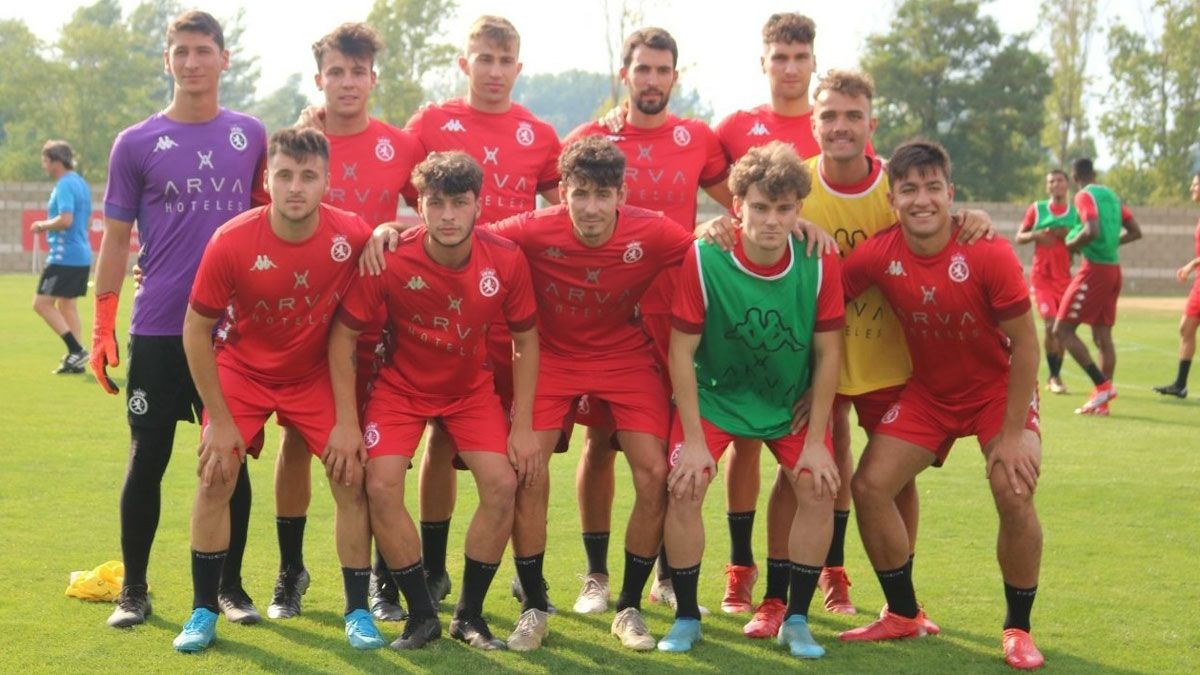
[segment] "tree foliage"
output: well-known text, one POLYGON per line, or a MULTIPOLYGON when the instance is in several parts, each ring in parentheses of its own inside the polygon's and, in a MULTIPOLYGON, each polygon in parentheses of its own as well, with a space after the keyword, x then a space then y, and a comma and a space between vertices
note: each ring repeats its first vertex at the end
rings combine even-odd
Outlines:
POLYGON ((293 124, 303 110, 309 103, 308 99, 301 89, 303 76, 299 73, 292 73, 283 85, 260 100, 254 101, 245 111, 261 119, 269 133, 293 124))
POLYGON ((403 125, 427 98, 422 82, 425 77, 452 64, 459 50, 454 45, 441 41, 446 22, 454 15, 456 4, 453 0, 376 0, 366 22, 376 29, 384 45, 384 50, 376 58, 378 83, 372 95, 373 115, 394 124, 403 125))
POLYGON ((1053 80, 1053 90, 1047 101, 1047 117, 1043 138, 1053 153, 1054 162, 1060 167, 1065 167, 1074 156, 1094 156, 1095 150, 1094 143, 1088 135, 1088 119, 1085 114, 1084 96, 1089 80, 1087 72, 1092 40, 1096 31, 1097 0, 1043 0, 1040 15, 1040 24, 1047 31, 1051 49, 1051 73, 1053 80))

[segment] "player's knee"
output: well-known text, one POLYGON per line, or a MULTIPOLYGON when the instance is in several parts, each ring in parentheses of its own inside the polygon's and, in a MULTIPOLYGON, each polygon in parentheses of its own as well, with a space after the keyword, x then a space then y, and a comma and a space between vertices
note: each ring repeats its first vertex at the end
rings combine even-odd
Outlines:
POLYGON ((404 486, 403 479, 380 472, 374 472, 368 471, 365 478, 365 496, 373 510, 377 507, 386 508, 394 506, 398 501, 403 504, 403 490, 404 486))
POLYGON ((199 483, 197 491, 197 505, 211 506, 224 505, 229 503, 235 490, 237 483, 236 476, 235 479, 226 481, 217 480, 213 480, 206 485, 203 481, 199 483))
POLYGON ((480 506, 493 511, 504 512, 512 512, 514 501, 518 486, 516 474, 510 471, 497 472, 497 473, 479 486, 479 492, 480 506))
POLYGON ((1007 520, 1025 518, 1034 508, 1034 496, 1027 490, 1023 490, 1021 495, 1016 494, 1006 480, 992 482, 992 490, 997 511, 1001 520, 1007 520))
POLYGON ((338 508, 365 509, 368 507, 367 495, 365 489, 362 477, 357 481, 353 482, 349 485, 338 483, 331 483, 333 495, 338 508))
POLYGON ((856 504, 865 503, 869 503, 880 498, 884 492, 881 483, 868 471, 860 471, 856 472, 851 481, 851 491, 853 500, 856 504))
POLYGON ((665 461, 643 463, 634 467, 633 472, 634 481, 639 494, 644 493, 665 492, 665 487, 668 474, 668 468, 665 461))

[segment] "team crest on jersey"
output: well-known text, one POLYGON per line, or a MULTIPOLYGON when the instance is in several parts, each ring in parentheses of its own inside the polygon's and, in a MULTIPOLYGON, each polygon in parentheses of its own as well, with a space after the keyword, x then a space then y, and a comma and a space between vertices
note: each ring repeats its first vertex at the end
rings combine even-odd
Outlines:
POLYGON ((334 235, 330 251, 331 258, 336 262, 343 262, 350 258, 352 254, 352 248, 345 235, 334 235))
POLYGON ((500 289, 500 281, 494 269, 489 268, 485 268, 481 273, 479 285, 479 292, 486 297, 491 297, 496 295, 500 289))
POLYGON ((955 254, 951 257, 951 261, 948 270, 948 274, 951 280, 955 282, 961 283, 967 280, 971 274, 964 255, 960 254, 955 254))
POLYGON ((687 128, 683 126, 676 126, 673 130, 672 136, 674 141, 678 146, 685 147, 691 142, 691 135, 687 128))
POLYGON ((622 257, 623 262, 629 264, 635 263, 642 259, 644 252, 639 241, 631 241, 627 245, 622 257))
POLYGON ((136 415, 145 415, 148 411, 148 403, 146 393, 143 389, 134 389, 131 393, 128 403, 128 408, 130 412, 136 415))
POLYGON ((388 162, 395 158, 395 150, 389 138, 385 137, 380 137, 377 141, 374 152, 377 159, 383 162, 388 162))
POLYGON ((881 424, 889 424, 893 422, 898 418, 900 411, 900 404, 896 403, 888 409, 888 410, 881 419, 881 424))
POLYGON ((370 422, 365 428, 363 436, 363 441, 366 448, 370 449, 375 447, 379 443, 381 436, 376 422, 370 422))
POLYGON ((531 146, 535 141, 535 133, 530 122, 520 122, 516 130, 516 141, 523 146, 531 146))
POLYGON ((243 151, 248 147, 248 140, 244 132, 241 127, 234 125, 236 126, 231 127, 229 135, 229 141, 234 150, 243 151))

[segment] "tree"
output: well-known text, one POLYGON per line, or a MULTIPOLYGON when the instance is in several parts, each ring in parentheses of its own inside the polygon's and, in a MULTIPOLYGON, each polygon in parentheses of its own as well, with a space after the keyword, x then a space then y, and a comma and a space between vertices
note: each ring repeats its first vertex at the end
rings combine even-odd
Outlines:
POLYGON ((439 41, 446 23, 454 14, 456 7, 454 0, 376 0, 367 19, 368 23, 377 30, 385 48, 376 58, 376 69, 379 75, 378 82, 372 96, 376 116, 394 124, 403 125, 426 98, 422 80, 428 75, 453 63, 457 50, 453 45, 439 41))
POLYGON ((246 111, 260 118, 269 132, 292 125, 295 121, 305 106, 309 105, 308 98, 301 92, 302 74, 294 73, 289 76, 284 85, 260 100, 255 101, 246 111))
POLYGON ((1100 128, 1110 143, 1116 158, 1116 166, 1106 179, 1126 200, 1136 203, 1180 201, 1188 182, 1192 147, 1200 133, 1200 52, 1195 48, 1200 42, 1200 3, 1195 0, 1156 0, 1154 10, 1162 18, 1162 31, 1157 37, 1138 33, 1115 22, 1108 31, 1109 53, 1112 81, 1109 100, 1112 104, 1101 118, 1100 128))
POLYGON ((1087 136, 1088 125, 1083 102, 1088 80, 1086 75, 1092 39, 1095 33, 1097 6, 1096 0, 1043 0, 1040 13, 1041 25, 1047 30, 1051 48, 1051 66, 1053 90, 1047 101, 1047 122, 1043 137, 1052 150, 1057 166, 1066 167, 1073 156, 1094 156, 1094 143, 1087 136))
POLYGON ((608 95, 609 75, 578 70, 569 70, 560 73, 542 74, 519 77, 513 90, 513 99, 528 108, 536 115, 554 126, 560 137, 564 136, 580 124, 593 119, 598 106, 608 95))
POLYGON ((243 48, 245 8, 241 7, 231 19, 218 19, 222 25, 226 48, 230 53, 229 69, 222 75, 220 94, 221 105, 232 110, 245 111, 252 107, 255 100, 260 72, 256 56, 243 48))
MULTIPOLYGON (((182 12, 183 8, 178 0, 146 0, 137 6, 129 16, 128 24, 140 51, 148 58, 161 61, 165 46, 167 28, 172 20, 182 12)), ((161 67, 158 76, 158 95, 164 107, 172 100, 174 84, 173 78, 161 67)))
POLYGON ((1029 182, 1034 179, 1044 155, 1039 140, 1044 118, 1044 103, 1051 86, 1045 59, 1028 49, 1028 34, 1003 37, 994 19, 979 14, 980 1, 968 0, 903 0, 887 33, 869 36, 862 68, 873 75, 877 85, 875 105, 880 124, 875 137, 875 147, 885 155, 899 143, 919 135, 937 140, 946 146, 954 162, 954 181, 961 198, 979 200, 1005 200, 1026 193, 1029 182))
POLYGON ((60 75, 55 64, 46 60, 43 55, 44 45, 23 21, 3 19, 0 23, 0 61, 6 65, 0 70, 0 180, 34 181, 45 178, 40 166, 40 150, 43 143, 56 133, 61 137, 66 135, 62 130, 63 117, 57 104, 62 92, 58 88, 45 86, 47 82, 57 81, 60 75))

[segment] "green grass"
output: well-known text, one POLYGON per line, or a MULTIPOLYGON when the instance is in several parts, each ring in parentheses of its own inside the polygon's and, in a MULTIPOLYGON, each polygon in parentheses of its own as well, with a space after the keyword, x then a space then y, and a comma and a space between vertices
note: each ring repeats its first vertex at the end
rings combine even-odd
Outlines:
MULTIPOLYGON (((829 652, 819 663, 797 663, 772 642, 753 642, 741 637, 742 616, 715 615, 705 621, 705 640, 688 656, 625 653, 607 632, 612 614, 582 617, 566 612, 552 618, 546 649, 528 655, 477 653, 447 638, 418 653, 354 652, 341 635, 342 583, 333 549, 331 499, 318 478, 309 520, 306 559, 314 578, 302 617, 244 628, 221 622, 217 646, 198 657, 175 654, 169 643, 191 609, 187 519, 194 485, 196 426, 179 425, 176 454, 163 485, 164 510, 151 563, 155 613, 145 626, 122 632, 103 625, 112 605, 84 603, 64 596, 68 573, 120 557, 117 509, 128 445, 122 398, 105 396, 90 377, 49 375, 64 349, 29 308, 35 279, 26 275, 0 277, 0 344, 4 345, 3 402, 0 406, 0 567, 5 588, 0 593, 0 672, 315 671, 547 671, 768 672, 791 667, 817 672, 1006 672, 998 649, 1004 599, 994 553, 996 519, 974 441, 960 441, 946 467, 919 479, 922 517, 916 571, 918 592, 932 618, 944 628, 940 637, 882 645, 842 645, 836 632, 865 623, 884 601, 851 524, 846 556, 859 617, 837 617, 813 610, 814 632, 829 652)), ((1038 501, 1047 540, 1033 630, 1053 672, 1200 672, 1200 597, 1194 571, 1200 555, 1200 442, 1200 403, 1160 399, 1148 389, 1174 374, 1176 314, 1162 311, 1125 311, 1117 328, 1120 396, 1109 419, 1082 419, 1071 414, 1088 386, 1075 365, 1064 368, 1072 396, 1043 398, 1044 463, 1038 501)), ((565 610, 571 606, 584 565, 573 486, 575 452, 554 458, 548 574, 552 601, 565 610)), ((256 495, 245 569, 246 587, 265 610, 278 564, 270 483, 277 430, 271 425, 265 460, 251 466, 256 495)), ((700 602, 717 609, 723 588, 722 568, 728 550, 721 489, 712 489, 707 506, 708 540, 700 602)), ((506 559, 488 601, 488 618, 499 635, 507 635, 519 611, 506 592, 513 566, 506 559)), ((451 536, 450 561, 456 589, 459 585, 463 533, 474 502, 472 482, 465 477, 451 536)), ((632 493, 627 468, 619 463, 617 515, 609 566, 619 574, 623 531, 632 493)), ((646 604, 648 623, 656 636, 665 632, 672 618, 667 609, 646 604)), ((765 549, 765 513, 754 532, 760 560, 765 549)), ((119 325, 124 340, 130 294, 126 294, 119 325)), ((84 303, 85 332, 90 330, 90 299, 84 303)), ((771 463, 763 459, 764 485, 769 485, 771 463)), ((384 625, 389 638, 399 631, 395 624, 384 625)))

